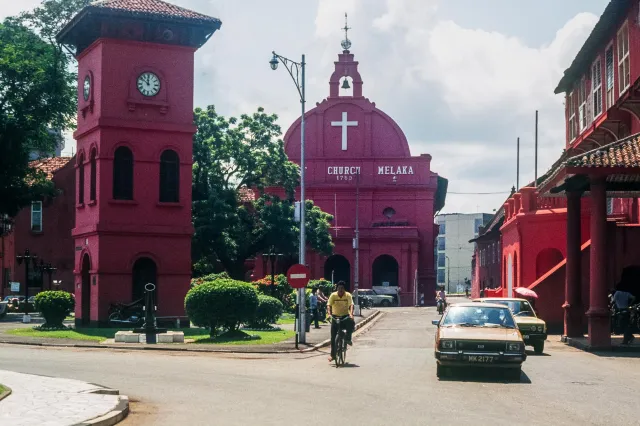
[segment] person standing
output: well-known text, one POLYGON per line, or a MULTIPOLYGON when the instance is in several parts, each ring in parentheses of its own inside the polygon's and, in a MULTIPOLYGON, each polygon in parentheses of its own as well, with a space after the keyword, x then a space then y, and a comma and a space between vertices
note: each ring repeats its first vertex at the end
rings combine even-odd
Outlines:
POLYGON ((632 331, 632 325, 630 319, 630 312, 629 308, 636 298, 629 292, 622 290, 618 290, 613 294, 613 299, 616 309, 620 312, 621 318, 621 327, 624 333, 623 344, 630 344, 634 339, 632 331))
POLYGON ((313 320, 315 324, 314 328, 319 330, 319 320, 318 303, 317 288, 313 288, 312 293, 310 297, 310 308, 313 316, 313 320))

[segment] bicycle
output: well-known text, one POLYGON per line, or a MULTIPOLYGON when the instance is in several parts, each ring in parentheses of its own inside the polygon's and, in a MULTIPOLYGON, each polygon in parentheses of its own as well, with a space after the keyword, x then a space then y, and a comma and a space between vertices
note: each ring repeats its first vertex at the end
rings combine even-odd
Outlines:
POLYGON ((333 316, 332 319, 337 325, 339 327, 339 331, 336 335, 334 343, 335 355, 334 359, 336 367, 344 366, 346 362, 346 354, 348 346, 346 340, 346 329, 342 328, 341 325, 342 322, 349 318, 348 316, 343 317, 339 317, 333 316))

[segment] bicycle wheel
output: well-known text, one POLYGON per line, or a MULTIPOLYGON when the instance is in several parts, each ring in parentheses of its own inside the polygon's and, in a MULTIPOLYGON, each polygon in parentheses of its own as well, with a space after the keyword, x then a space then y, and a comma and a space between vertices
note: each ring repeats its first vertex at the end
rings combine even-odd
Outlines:
POLYGON ((346 343, 343 335, 340 340, 341 344, 340 350, 337 353, 339 361, 340 366, 344 366, 345 363, 346 343))
POLYGON ((341 359, 341 364, 344 366, 346 363, 346 355, 348 347, 348 346, 346 343, 344 338, 342 339, 343 343, 343 349, 341 359))
POLYGON ((342 348, 343 340, 341 336, 341 333, 338 333, 335 338, 334 348, 335 352, 334 360, 336 367, 340 367, 340 357, 342 353, 342 348))

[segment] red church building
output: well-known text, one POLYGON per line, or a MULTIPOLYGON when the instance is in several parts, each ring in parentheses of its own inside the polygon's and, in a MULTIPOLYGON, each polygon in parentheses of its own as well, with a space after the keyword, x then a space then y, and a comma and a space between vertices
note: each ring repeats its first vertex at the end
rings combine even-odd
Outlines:
MULTIPOLYGON (((638 210, 640 189, 640 4, 626 0, 611 0, 597 24, 559 83, 555 93, 564 93, 566 101, 566 138, 564 152, 547 173, 527 187, 522 188, 504 203, 504 223, 501 228, 502 248, 502 286, 490 295, 510 296, 517 287, 527 287, 537 292, 539 313, 552 327, 558 325, 567 339, 580 339, 587 334, 587 344, 594 348, 605 348, 611 345, 608 303, 608 293, 624 280, 622 273, 640 265, 640 224, 638 210)), ((640 283, 632 281, 630 289, 640 296, 640 283)))
POLYGON ((145 283, 156 283, 158 315, 179 317, 184 315, 184 297, 188 290, 191 276, 191 193, 192 139, 196 129, 193 123, 194 54, 221 25, 219 20, 157 0, 107 0, 85 6, 57 36, 59 42, 74 49, 78 62, 78 106, 77 129, 74 134, 78 148, 74 166, 76 175, 75 226, 72 231, 75 260, 76 321, 80 324, 99 324, 107 321, 110 302, 131 302, 142 297, 145 283))
MULTIPOLYGON (((357 215, 359 220, 359 288, 377 288, 399 294, 402 305, 414 305, 420 294, 431 294, 435 291, 434 240, 437 233, 433 215, 443 207, 446 191, 446 181, 431 170, 431 155, 412 156, 405 135, 397 123, 363 95, 363 82, 353 53, 345 49, 339 56, 329 82, 329 96, 305 114, 306 198, 311 200, 323 210, 334 216, 331 232, 335 245, 334 254, 327 258, 309 250, 306 259, 314 277, 337 281, 342 280, 353 288, 355 259, 354 240, 357 215)), ((301 120, 297 119, 285 134, 285 150, 290 160, 300 163, 301 120)), ((267 267, 260 262, 256 262, 253 277, 265 276, 267 267)))

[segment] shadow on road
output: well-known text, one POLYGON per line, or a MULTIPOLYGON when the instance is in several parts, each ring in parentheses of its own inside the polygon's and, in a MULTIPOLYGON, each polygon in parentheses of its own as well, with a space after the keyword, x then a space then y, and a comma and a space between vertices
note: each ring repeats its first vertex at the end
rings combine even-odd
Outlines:
POLYGON ((356 364, 346 363, 343 366, 339 367, 335 367, 335 362, 334 364, 334 368, 359 368, 360 366, 356 364))
POLYGON ((540 357, 549 357, 552 356, 548 353, 537 354, 532 350, 525 350, 527 356, 540 357))
POLYGON ((509 371, 502 369, 489 369, 459 368, 461 369, 450 370, 446 376, 440 378, 440 381, 476 382, 497 383, 522 384, 532 384, 531 380, 523 371, 518 379, 509 377, 509 371))

